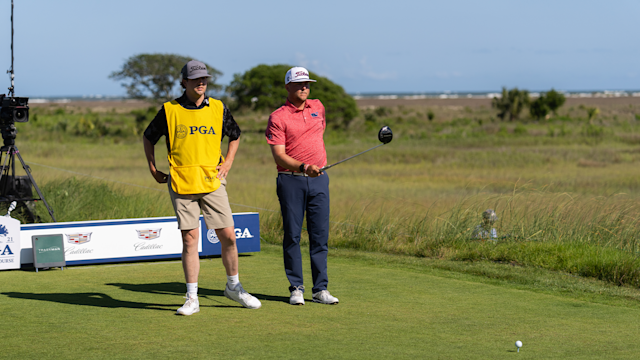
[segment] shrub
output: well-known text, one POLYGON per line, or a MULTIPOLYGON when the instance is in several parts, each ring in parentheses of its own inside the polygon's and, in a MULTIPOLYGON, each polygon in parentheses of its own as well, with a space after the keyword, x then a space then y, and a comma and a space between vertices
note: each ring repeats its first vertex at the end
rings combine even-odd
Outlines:
MULTIPOLYGON (((430 121, 434 120, 435 116, 434 112, 430 109, 428 109, 427 114, 428 120, 430 121)), ((637 114, 636 116, 638 116, 637 114)))
POLYGON ((544 95, 540 95, 540 97, 531 103, 530 108, 530 115, 535 118, 539 120, 546 117, 550 110, 544 95))
POLYGON ((566 99, 566 98, 563 94, 556 91, 552 88, 552 90, 545 94, 545 97, 546 103, 550 110, 556 115, 557 115, 557 110, 565 103, 566 99))
POLYGON ((529 92, 526 90, 520 90, 515 88, 508 91, 503 86, 501 98, 494 97, 492 101, 492 107, 496 108, 499 112, 498 115, 503 121, 508 114, 510 121, 516 120, 525 106, 528 106, 530 101, 529 96, 529 92))
POLYGON ((600 112, 599 108, 595 107, 589 107, 585 109, 587 110, 588 120, 591 122, 600 112))

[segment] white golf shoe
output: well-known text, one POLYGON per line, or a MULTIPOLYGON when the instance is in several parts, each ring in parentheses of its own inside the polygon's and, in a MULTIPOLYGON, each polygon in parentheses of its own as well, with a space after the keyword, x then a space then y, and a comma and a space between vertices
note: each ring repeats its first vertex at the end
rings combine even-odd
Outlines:
POLYGON ((290 304, 293 305, 304 305, 305 303, 303 293, 300 289, 296 289, 292 291, 291 290, 290 300, 290 304))
POLYGON ((257 309, 261 307, 261 302, 255 297, 250 294, 244 290, 241 284, 238 284, 234 290, 229 289, 227 284, 224 291, 224 295, 228 298, 239 303, 245 307, 251 309, 257 309))
POLYGON ((338 304, 339 300, 335 297, 330 294, 328 290, 323 290, 313 294, 313 301, 318 303, 327 304, 338 304))
POLYGON ((198 296, 194 297, 193 298, 189 296, 188 292, 185 298, 187 299, 184 305, 177 310, 176 314, 180 315, 184 315, 187 316, 199 312, 199 301, 197 297, 198 296))

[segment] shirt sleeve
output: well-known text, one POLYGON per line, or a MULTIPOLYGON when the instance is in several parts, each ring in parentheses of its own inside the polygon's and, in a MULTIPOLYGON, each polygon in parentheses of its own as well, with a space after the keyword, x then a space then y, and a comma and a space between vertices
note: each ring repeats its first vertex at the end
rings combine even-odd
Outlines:
POLYGON ((144 132, 144 135, 154 146, 162 136, 166 136, 168 141, 168 128, 164 106, 163 105, 154 118, 148 126, 144 132))
POLYGON ((229 137, 229 141, 234 141, 238 139, 241 134, 241 130, 236 122, 227 106, 223 104, 224 105, 223 122, 222 139, 225 135, 229 137))
POLYGON ((268 124, 265 132, 266 140, 269 145, 285 145, 286 143, 285 127, 278 116, 274 113, 272 113, 269 118, 268 124))

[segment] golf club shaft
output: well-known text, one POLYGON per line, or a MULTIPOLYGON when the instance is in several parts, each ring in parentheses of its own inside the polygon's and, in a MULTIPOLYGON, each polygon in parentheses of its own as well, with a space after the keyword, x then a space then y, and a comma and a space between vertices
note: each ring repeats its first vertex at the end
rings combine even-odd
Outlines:
POLYGON ((376 146, 357 154, 342 160, 338 162, 331 165, 328 165, 320 169, 321 172, 326 170, 332 167, 351 159, 355 157, 365 153, 374 149, 381 146, 386 145, 384 144, 380 144, 376 146))

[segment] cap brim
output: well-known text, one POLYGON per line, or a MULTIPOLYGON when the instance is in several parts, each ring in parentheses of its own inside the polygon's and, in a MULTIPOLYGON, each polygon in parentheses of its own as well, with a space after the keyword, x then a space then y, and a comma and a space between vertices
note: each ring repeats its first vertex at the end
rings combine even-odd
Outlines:
POLYGON ((290 83, 294 82, 298 83, 296 82, 316 82, 316 80, 308 79, 300 79, 298 80, 291 80, 290 83))
POLYGON ((188 79, 195 79, 205 77, 211 78, 212 76, 207 74, 205 75, 193 75, 189 77, 186 78, 188 79))

